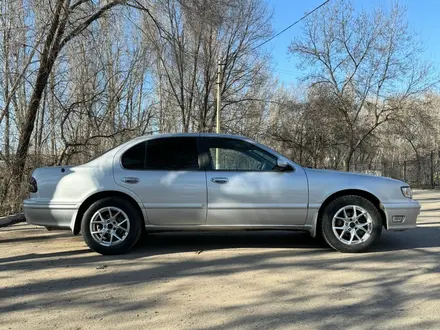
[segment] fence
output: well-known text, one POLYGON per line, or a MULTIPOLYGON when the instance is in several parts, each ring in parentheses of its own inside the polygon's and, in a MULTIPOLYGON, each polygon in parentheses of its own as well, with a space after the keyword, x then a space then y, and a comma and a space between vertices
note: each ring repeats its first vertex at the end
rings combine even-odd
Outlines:
POLYGON ((369 164, 353 164, 350 170, 354 172, 383 176, 398 179, 409 183, 412 187, 419 188, 434 188, 440 186, 440 163, 439 152, 433 151, 426 155, 420 156, 418 158, 409 160, 377 163, 369 164))

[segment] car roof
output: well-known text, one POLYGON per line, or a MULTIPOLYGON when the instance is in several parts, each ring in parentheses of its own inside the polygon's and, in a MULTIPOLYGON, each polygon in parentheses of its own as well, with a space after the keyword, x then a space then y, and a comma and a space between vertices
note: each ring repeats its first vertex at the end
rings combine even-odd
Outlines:
POLYGON ((245 141, 251 143, 272 154, 278 157, 281 157, 292 163, 295 168, 300 166, 287 158, 276 151, 265 145, 259 143, 251 139, 244 136, 229 134, 205 133, 164 133, 158 134, 139 136, 121 145, 113 150, 113 154, 118 153, 121 149, 125 149, 132 146, 142 140, 147 141, 151 139, 173 137, 183 137, 187 136, 198 137, 210 137, 231 138, 245 141))
POLYGON ((160 134, 146 135, 135 138, 138 139, 143 139, 146 137, 150 138, 171 137, 187 137, 185 136, 192 137, 215 137, 228 138, 232 138, 244 140, 250 140, 250 139, 244 136, 230 134, 216 133, 158 133, 160 134))

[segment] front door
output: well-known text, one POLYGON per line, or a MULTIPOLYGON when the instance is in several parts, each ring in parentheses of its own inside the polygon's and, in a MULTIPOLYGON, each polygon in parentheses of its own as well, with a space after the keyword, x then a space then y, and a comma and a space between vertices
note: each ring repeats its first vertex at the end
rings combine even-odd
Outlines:
POLYGON ((115 181, 120 185, 134 192, 142 201, 147 214, 149 224, 166 226, 193 225, 201 225, 206 223, 206 201, 207 197, 205 172, 200 169, 198 160, 197 137, 187 137, 176 137, 156 138, 144 141, 123 152, 119 165, 116 157, 114 169, 115 181))
POLYGON ((278 157, 260 148, 255 144, 238 139, 213 137, 202 137, 203 152, 208 163, 207 168, 208 205, 207 216, 207 225, 229 226, 233 225, 244 226, 272 226, 301 225, 305 223, 307 213, 308 193, 307 180, 303 169, 299 167, 290 171, 281 172, 276 166, 278 157))

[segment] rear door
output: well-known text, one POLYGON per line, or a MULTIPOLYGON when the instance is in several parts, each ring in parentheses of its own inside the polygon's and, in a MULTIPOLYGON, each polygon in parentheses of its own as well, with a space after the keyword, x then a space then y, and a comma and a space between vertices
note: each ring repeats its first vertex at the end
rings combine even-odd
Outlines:
POLYGON ((155 225, 174 226, 185 225, 201 225, 206 223, 206 209, 207 195, 205 171, 200 170, 196 136, 173 137, 157 138, 141 142, 118 155, 115 159, 114 170, 115 179, 118 184, 134 192, 142 201, 147 214, 148 222, 155 225))
POLYGON ((201 139, 206 160, 208 196, 207 225, 270 226, 301 225, 305 223, 307 213, 308 193, 307 180, 303 169, 299 167, 290 171, 281 172, 277 168, 277 156, 268 152, 249 142, 238 139, 218 137, 203 137, 201 139))

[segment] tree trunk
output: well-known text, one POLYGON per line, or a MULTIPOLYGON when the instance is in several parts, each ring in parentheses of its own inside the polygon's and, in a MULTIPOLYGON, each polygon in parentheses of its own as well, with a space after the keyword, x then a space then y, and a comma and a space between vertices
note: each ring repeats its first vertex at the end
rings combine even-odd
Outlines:
POLYGON ((51 135, 50 139, 51 157, 51 162, 55 162, 56 160, 56 152, 55 131, 55 96, 54 98, 55 92, 55 81, 54 74, 52 71, 51 76, 50 86, 51 92, 51 100, 49 109, 50 113, 50 125, 51 135))
POLYGON ((24 170, 31 137, 34 130, 35 122, 39 107, 41 102, 42 96, 48 81, 49 75, 60 50, 60 44, 61 40, 67 20, 69 0, 58 0, 55 11, 52 23, 45 41, 45 45, 41 57, 40 66, 37 75, 34 89, 32 93, 21 130, 14 165, 12 171, 12 175, 14 179, 14 187, 19 194, 24 170), (61 13, 64 6, 64 15, 61 20, 61 13))
POLYGON ((4 144, 5 154, 5 158, 8 163, 10 159, 10 121, 9 106, 8 109, 5 109, 5 136, 4 134, 5 139, 4 144))
MULTIPOLYGON (((5 117, 5 131, 4 136, 5 140, 4 142, 5 158, 7 162, 9 162, 10 154, 10 115, 9 102, 7 102, 4 109, 5 117)), ((4 62, 5 77, 4 94, 5 100, 9 99, 9 79, 8 75, 10 74, 9 69, 9 59, 7 58, 4 62)), ((10 30, 4 32, 4 36, 3 43, 4 41, 3 50, 5 56, 9 56, 9 51, 8 42, 10 30)))
POLYGON ((352 152, 351 148, 345 160, 345 171, 348 172, 350 171, 351 157, 352 159, 353 150, 352 152))

